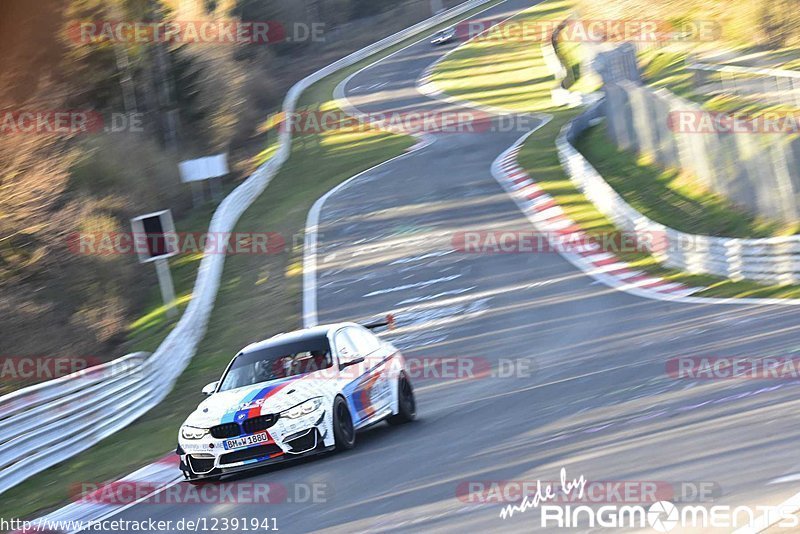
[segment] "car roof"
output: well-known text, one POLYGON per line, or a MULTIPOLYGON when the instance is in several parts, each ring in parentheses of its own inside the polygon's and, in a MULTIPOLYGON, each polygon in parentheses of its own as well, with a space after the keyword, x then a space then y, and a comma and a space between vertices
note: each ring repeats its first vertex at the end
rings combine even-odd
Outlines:
POLYGON ((315 339, 323 336, 327 336, 330 332, 345 326, 359 326, 355 323, 338 323, 334 324, 322 325, 307 328, 287 333, 281 333, 265 340, 253 343, 241 350, 239 354, 244 354, 271 347, 276 345, 288 343, 301 342, 308 339, 315 339))

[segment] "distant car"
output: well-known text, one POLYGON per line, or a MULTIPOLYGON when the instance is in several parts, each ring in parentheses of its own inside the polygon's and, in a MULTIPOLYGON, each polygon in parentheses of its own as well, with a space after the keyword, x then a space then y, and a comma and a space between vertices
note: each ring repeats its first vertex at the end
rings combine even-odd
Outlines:
POLYGON ((455 28, 449 28, 439 32, 435 34, 431 41, 431 44, 438 45, 445 44, 452 41, 456 37, 456 32, 455 28))
POLYGON ((355 446, 356 431, 385 420, 392 424, 408 422, 416 418, 416 403, 404 357, 394 346, 378 337, 369 329, 354 323, 339 323, 278 335, 245 348, 232 360, 219 381, 207 385, 202 391, 209 396, 186 420, 180 428, 177 451, 184 476, 189 480, 216 479, 223 475, 263 465, 337 449, 349 449, 355 446))

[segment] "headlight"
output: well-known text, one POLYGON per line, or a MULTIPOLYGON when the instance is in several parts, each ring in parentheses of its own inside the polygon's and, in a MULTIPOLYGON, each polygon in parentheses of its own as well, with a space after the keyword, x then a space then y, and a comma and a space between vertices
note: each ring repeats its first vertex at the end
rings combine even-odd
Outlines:
POLYGON ((197 440, 201 439, 207 435, 209 431, 208 429, 204 429, 187 426, 182 426, 181 429, 181 435, 184 439, 191 440, 197 440))
POLYGON ((322 406, 322 397, 313 398, 283 412, 281 412, 280 416, 290 419, 295 419, 314 412, 322 406))

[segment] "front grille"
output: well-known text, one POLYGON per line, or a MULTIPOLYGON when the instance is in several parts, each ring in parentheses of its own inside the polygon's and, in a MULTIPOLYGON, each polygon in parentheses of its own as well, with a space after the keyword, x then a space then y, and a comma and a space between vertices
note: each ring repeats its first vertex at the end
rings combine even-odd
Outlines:
POLYGON ((213 470, 214 466, 214 458, 196 458, 189 455, 188 461, 192 471, 196 474, 205 474, 213 470))
POLYGON ((210 430, 212 437, 219 439, 231 438, 238 437, 241 433, 241 429, 237 423, 227 423, 212 427, 210 430))
POLYGON ((277 453, 281 453, 282 449, 274 443, 272 444, 262 445, 246 449, 225 454, 221 456, 220 463, 223 464, 230 464, 253 459, 270 456, 277 453))
POLYGON ((270 414, 248 419, 241 424, 246 434, 251 434, 265 430, 271 427, 276 423, 278 416, 274 414, 270 414))

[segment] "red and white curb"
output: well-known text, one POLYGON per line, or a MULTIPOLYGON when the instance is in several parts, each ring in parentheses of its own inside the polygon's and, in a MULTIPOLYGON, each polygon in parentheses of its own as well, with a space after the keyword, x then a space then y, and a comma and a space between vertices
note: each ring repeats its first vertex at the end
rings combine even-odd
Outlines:
MULTIPOLYGON (((644 298, 688 304, 743 305, 765 305, 800 306, 800 299, 792 298, 746 297, 715 297, 695 296, 693 295, 708 288, 702 287, 693 288, 679 284, 670 287, 668 281, 652 276, 636 280, 621 278, 616 271, 624 268, 638 276, 647 276, 609 254, 604 256, 594 255, 593 262, 588 261, 584 256, 561 251, 562 256, 577 268, 596 280, 613 288, 644 298), (647 287, 651 281, 657 283, 658 291, 654 291, 651 287, 647 287)), ((530 184, 523 180, 511 187, 509 173, 519 170, 525 173, 516 162, 520 148, 530 135, 547 124, 552 119, 551 115, 544 113, 531 113, 542 121, 537 128, 523 136, 494 162, 492 169, 495 179, 500 183, 535 226, 539 226, 537 219, 530 215, 535 212, 529 207, 530 200, 523 195, 516 193, 518 189, 534 186, 538 187, 530 177, 525 175, 530 184)), ((452 104, 473 108, 500 115, 513 114, 509 110, 495 107, 448 95, 438 88, 432 78, 432 74, 435 68, 444 58, 441 58, 429 66, 417 82, 417 89, 428 97, 452 104)), ((580 231, 579 226, 565 216, 567 223, 565 227, 580 231)), ((455 48, 447 53, 448 56, 459 49, 455 48)), ((517 174, 513 179, 521 179, 522 175, 517 174)), ((532 189, 524 193, 533 193, 532 189)), ((546 198, 553 200, 548 194, 546 198)))
POLYGON ((518 156, 522 145, 530 134, 530 132, 502 154, 493 164, 492 170, 495 177, 537 229, 546 235, 553 236, 549 243, 556 249, 559 245, 555 242, 555 236, 570 242, 586 243, 581 251, 560 253, 590 276, 624 291, 662 296, 686 297, 704 289, 673 282, 636 269, 610 252, 602 250, 599 244, 592 243, 582 228, 568 216, 554 198, 541 188, 518 163, 518 156))
MULTIPOLYGON (((148 499, 183 481, 184 477, 179 470, 179 458, 174 452, 116 481, 99 483, 100 489, 85 495, 76 495, 74 502, 44 516, 32 521, 32 526, 25 534, 36 532, 62 532, 68 534, 80 532, 79 524, 83 526, 84 530, 90 528, 92 522, 102 521, 148 499), (147 488, 148 493, 130 502, 114 503, 104 502, 103 494, 104 488, 117 486, 128 482, 131 486, 147 488)), ((17 531, 13 534, 22 534, 23 531, 17 531)))
MULTIPOLYGON (((549 114, 536 113, 541 123, 536 129, 523 136, 493 163, 492 170, 494 176, 538 230, 581 243, 589 241, 580 226, 566 215, 555 199, 534 182, 525 170, 518 164, 517 157, 522 146, 529 136, 553 119, 549 114)), ((644 297, 672 300, 685 298, 704 289, 690 287, 639 271, 610 253, 600 250, 599 244, 578 253, 561 252, 562 256, 588 275, 609 286, 644 297)), ((513 114, 509 110, 487 105, 448 95, 433 83, 433 74, 437 66, 461 47, 453 49, 426 68, 417 82, 417 90, 428 97, 454 104, 479 109, 493 114, 504 115, 513 114)), ((558 246, 551 241, 551 246, 558 246)), ((508 20, 518 15, 514 14, 508 20)))

